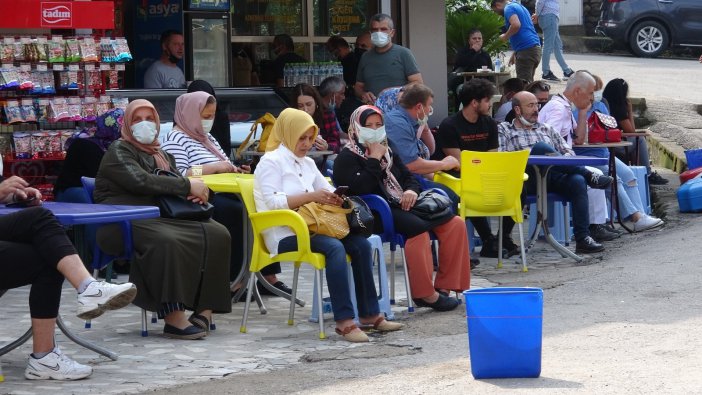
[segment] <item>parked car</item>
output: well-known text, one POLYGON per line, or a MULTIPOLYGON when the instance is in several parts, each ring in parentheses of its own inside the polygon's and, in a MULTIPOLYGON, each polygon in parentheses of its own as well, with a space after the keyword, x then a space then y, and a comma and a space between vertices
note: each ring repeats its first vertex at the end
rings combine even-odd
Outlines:
POLYGON ((702 47, 702 1, 698 0, 603 0, 601 7, 601 13, 595 32, 608 37, 617 42, 626 44, 635 55, 642 57, 656 57, 671 46, 691 46, 702 47))
MULTIPOLYGON (((253 124, 258 118, 268 112, 277 117, 282 110, 288 107, 287 102, 272 88, 215 88, 218 107, 223 108, 230 118, 230 139, 233 151, 237 148, 248 135, 253 124)), ((134 90, 109 90, 106 94, 115 98, 126 98, 130 101, 137 99, 146 99, 153 103, 159 114, 161 122, 160 133, 161 139, 172 129, 176 98, 188 91, 181 89, 164 89, 158 90, 136 89, 134 90)))

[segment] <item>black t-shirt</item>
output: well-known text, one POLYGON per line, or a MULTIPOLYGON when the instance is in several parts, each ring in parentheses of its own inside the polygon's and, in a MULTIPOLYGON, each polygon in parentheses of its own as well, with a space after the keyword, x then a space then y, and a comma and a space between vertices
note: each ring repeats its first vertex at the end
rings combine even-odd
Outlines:
POLYGON ((277 57, 272 63, 272 68, 275 79, 284 79, 284 69, 286 64, 291 63, 303 63, 307 62, 307 60, 293 52, 288 52, 277 57))
POLYGON ((447 148, 458 148, 462 150, 480 151, 483 152, 498 148, 499 143, 498 139, 497 124, 490 116, 480 115, 476 123, 471 123, 467 121, 461 112, 458 113, 447 118, 440 124, 439 129, 435 137, 437 147, 437 151, 447 148))

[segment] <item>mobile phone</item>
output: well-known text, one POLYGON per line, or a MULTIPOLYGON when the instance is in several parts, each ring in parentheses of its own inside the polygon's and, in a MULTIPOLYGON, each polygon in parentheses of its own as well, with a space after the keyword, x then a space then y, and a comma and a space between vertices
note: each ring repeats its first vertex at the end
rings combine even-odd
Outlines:
POLYGON ((349 189, 349 187, 347 186, 338 186, 334 192, 335 195, 342 196, 346 195, 349 189))
POLYGON ((6 204, 6 207, 11 208, 22 208, 29 207, 36 199, 37 198, 33 196, 26 199, 6 204))

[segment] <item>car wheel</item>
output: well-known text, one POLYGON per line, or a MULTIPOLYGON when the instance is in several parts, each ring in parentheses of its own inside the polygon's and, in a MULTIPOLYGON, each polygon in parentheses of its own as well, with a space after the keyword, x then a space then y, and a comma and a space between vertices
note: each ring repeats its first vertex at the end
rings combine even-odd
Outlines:
POLYGON ((663 25, 654 21, 644 21, 635 26, 632 30, 629 37, 629 44, 634 54, 640 57, 656 57, 668 48, 670 41, 668 32, 663 25))

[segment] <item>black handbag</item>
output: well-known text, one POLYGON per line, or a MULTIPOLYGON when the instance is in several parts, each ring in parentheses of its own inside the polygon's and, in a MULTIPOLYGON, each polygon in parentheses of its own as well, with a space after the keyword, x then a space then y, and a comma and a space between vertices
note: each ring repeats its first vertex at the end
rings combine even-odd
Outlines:
POLYGON ((374 217, 369 207, 363 199, 357 196, 346 196, 342 207, 351 209, 351 212, 347 214, 347 219, 349 226, 350 233, 360 235, 367 238, 372 234, 374 227, 374 217))
MULTIPOLYGON (((158 202, 161 217, 176 219, 197 221, 206 220, 212 217, 214 210, 214 206, 209 203, 201 204, 193 202, 184 197, 173 195, 159 195, 158 202)), ((170 171, 157 168, 154 170, 154 174, 163 176, 176 177, 181 177, 170 171)))
POLYGON ((429 221, 438 221, 445 218, 447 220, 455 215, 452 208, 453 204, 451 199, 433 190, 429 189, 421 192, 418 197, 415 204, 411 209, 410 212, 423 219, 429 221))

